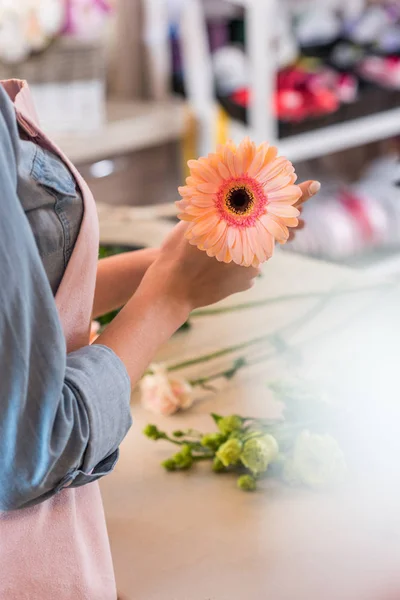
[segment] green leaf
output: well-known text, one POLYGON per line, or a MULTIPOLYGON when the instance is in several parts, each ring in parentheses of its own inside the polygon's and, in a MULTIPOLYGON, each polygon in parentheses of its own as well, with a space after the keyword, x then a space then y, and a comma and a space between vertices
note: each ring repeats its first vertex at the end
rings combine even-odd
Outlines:
POLYGON ((218 425, 219 422, 222 418, 222 416, 215 413, 211 413, 211 416, 215 423, 218 425))

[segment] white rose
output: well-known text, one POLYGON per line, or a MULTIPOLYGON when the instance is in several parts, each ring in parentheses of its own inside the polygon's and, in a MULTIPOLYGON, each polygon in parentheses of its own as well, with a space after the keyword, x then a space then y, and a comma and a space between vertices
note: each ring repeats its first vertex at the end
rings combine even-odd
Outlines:
POLYGON ((298 482, 316 489, 321 489, 337 485, 343 482, 346 476, 347 471, 347 467, 344 454, 336 441, 332 436, 327 434, 323 435, 313 434, 306 430, 298 436, 296 440, 292 459, 288 461, 285 467, 285 478, 291 483, 298 482))
POLYGON ((161 365, 152 364, 150 368, 152 373, 144 376, 140 382, 141 400, 143 406, 149 411, 166 416, 173 414, 179 410, 183 410, 189 408, 193 403, 193 389, 189 382, 183 378, 178 376, 168 374, 167 369, 161 365))

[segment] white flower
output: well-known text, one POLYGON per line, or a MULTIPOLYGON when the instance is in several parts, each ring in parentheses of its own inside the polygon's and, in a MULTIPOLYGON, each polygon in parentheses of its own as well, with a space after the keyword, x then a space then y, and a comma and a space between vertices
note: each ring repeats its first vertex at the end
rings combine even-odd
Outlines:
POLYGON ((337 442, 332 436, 327 434, 323 435, 313 434, 306 430, 297 437, 292 458, 287 461, 284 472, 285 478, 289 483, 300 483, 316 489, 321 489, 337 485, 343 482, 346 476, 347 471, 347 467, 344 454, 337 442))
POLYGON ((193 403, 193 389, 189 382, 183 378, 175 375, 168 374, 167 370, 164 366, 157 364, 153 364, 150 368, 152 373, 144 376, 140 382, 141 400, 143 406, 149 411, 166 416, 173 414, 179 410, 183 410, 189 408, 193 403))
POLYGON ((38 51, 44 49, 48 44, 51 38, 60 31, 65 15, 65 4, 59 0, 18 0, 17 2, 9 0, 0 1, 0 60, 11 63, 21 61, 27 57, 32 50, 38 51))

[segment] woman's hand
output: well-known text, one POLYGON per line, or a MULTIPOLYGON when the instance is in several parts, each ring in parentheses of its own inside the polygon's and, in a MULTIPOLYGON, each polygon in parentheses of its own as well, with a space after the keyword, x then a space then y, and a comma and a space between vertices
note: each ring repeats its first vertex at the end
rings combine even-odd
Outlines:
POLYGON ((161 293, 174 302, 180 303, 189 312, 193 309, 215 303, 230 295, 249 289, 259 273, 259 269, 251 267, 241 267, 232 262, 228 264, 219 262, 215 258, 211 258, 204 252, 189 244, 184 235, 188 225, 186 222, 181 222, 174 228, 161 247, 159 256, 148 270, 143 283, 157 287, 161 293))
POLYGON ((121 359, 125 365, 133 386, 137 382, 159 348, 185 321, 194 308, 214 303, 230 295, 250 288, 260 270, 250 267, 242 267, 233 263, 227 264, 218 262, 215 258, 208 257, 206 253, 190 245, 184 236, 187 224, 182 222, 176 225, 162 246, 158 257, 147 270, 136 293, 97 339, 95 343, 110 347, 121 359))

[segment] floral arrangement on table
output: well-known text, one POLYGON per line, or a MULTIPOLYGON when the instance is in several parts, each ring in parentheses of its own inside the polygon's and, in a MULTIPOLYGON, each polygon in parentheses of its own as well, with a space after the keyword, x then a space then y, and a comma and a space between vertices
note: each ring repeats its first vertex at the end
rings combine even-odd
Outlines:
POLYGON ((184 431, 174 431, 171 436, 151 423, 144 429, 144 434, 153 441, 163 440, 179 447, 179 451, 163 461, 162 466, 168 471, 179 471, 191 469, 198 462, 209 461, 214 473, 236 473, 238 487, 245 491, 255 491, 259 483, 272 478, 282 480, 291 485, 303 485, 315 489, 324 489, 339 485, 345 481, 347 473, 347 467, 344 455, 335 438, 329 433, 340 420, 340 414, 337 408, 315 396, 300 382, 288 386, 278 382, 270 386, 284 403, 283 417, 276 419, 264 419, 234 415, 225 416, 211 414, 218 431, 203 433, 191 429, 184 431))

